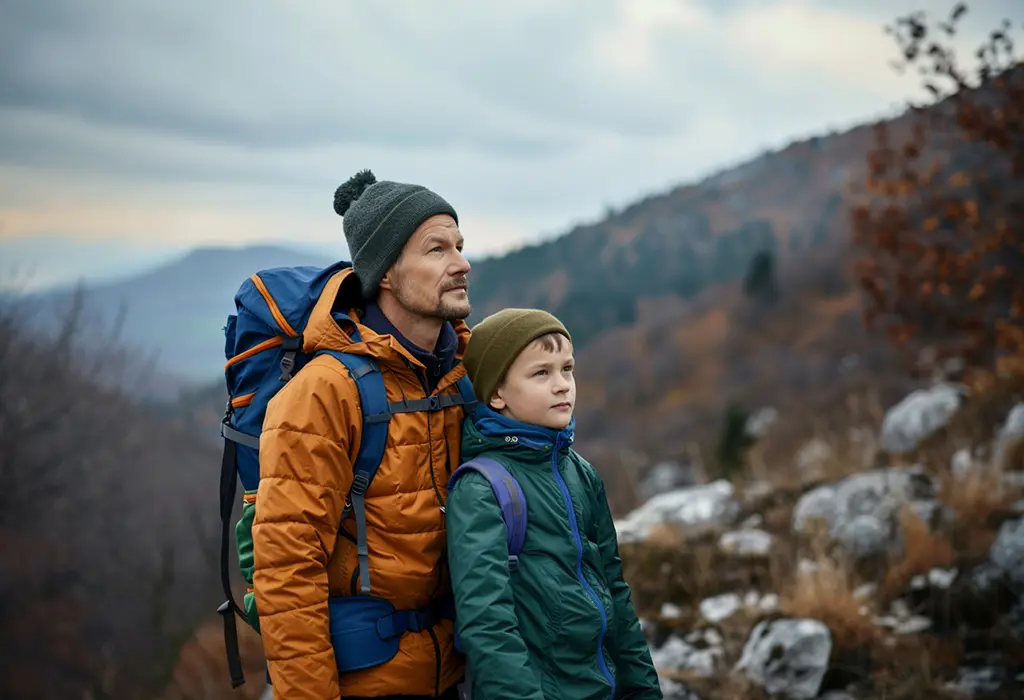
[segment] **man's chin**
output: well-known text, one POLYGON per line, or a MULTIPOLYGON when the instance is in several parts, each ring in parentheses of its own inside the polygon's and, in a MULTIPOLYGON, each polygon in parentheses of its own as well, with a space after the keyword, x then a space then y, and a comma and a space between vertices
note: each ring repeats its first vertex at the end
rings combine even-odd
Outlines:
POLYGON ((442 304, 438 310, 438 316, 447 321, 454 321, 463 320, 467 318, 471 315, 472 309, 471 305, 467 299, 464 303, 453 304, 449 303, 442 304))

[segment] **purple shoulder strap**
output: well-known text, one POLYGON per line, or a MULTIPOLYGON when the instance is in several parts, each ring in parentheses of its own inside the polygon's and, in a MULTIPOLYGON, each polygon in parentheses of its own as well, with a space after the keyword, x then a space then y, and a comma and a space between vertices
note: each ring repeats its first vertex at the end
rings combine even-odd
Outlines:
POLYGON ((527 520, 527 504, 525 496, 518 482, 500 462, 486 457, 479 457, 462 464, 452 475, 449 482, 449 491, 453 488, 458 478, 467 471, 477 471, 487 478, 500 508, 506 527, 510 569, 515 569, 518 564, 518 557, 524 544, 527 520))

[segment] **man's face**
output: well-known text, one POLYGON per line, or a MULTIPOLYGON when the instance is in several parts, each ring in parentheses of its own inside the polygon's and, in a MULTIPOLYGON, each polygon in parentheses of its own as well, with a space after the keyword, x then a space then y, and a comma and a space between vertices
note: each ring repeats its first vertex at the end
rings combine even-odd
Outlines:
POLYGON ((464 319, 471 314, 467 275, 471 266, 462 254, 463 237, 454 219, 444 214, 431 217, 422 223, 406 244, 398 259, 381 282, 382 289, 388 289, 406 311, 414 314, 450 321, 464 319))

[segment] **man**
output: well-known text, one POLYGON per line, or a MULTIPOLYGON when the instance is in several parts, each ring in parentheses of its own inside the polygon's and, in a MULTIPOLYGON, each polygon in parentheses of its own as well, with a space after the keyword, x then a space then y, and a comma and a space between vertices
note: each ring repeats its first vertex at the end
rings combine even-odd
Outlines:
MULTIPOLYGON (((252 581, 275 700, 355 698, 456 697, 456 684, 464 674, 464 659, 454 648, 452 615, 427 615, 407 624, 386 661, 361 662, 368 650, 349 629, 363 621, 361 608, 334 609, 336 601, 363 605, 367 588, 399 611, 440 609, 451 592, 445 553, 445 502, 450 474, 459 464, 460 428, 465 409, 450 400, 428 410, 392 413, 383 461, 364 497, 368 569, 357 552, 355 518, 342 516, 353 481, 352 462, 359 447, 362 418, 359 393, 352 377, 338 359, 321 353, 300 370, 268 404, 260 446, 261 473, 253 531, 255 569, 252 581)), ((337 189, 335 200, 354 265, 332 277, 311 315, 303 335, 316 349, 372 356, 383 375, 389 403, 458 393, 455 383, 466 374, 460 360, 470 334, 464 320, 470 313, 467 276, 471 266, 462 254, 463 240, 454 208, 440 196, 421 186, 377 180, 364 170, 337 189)), ((393 616, 374 617, 358 631, 377 633, 393 616)))

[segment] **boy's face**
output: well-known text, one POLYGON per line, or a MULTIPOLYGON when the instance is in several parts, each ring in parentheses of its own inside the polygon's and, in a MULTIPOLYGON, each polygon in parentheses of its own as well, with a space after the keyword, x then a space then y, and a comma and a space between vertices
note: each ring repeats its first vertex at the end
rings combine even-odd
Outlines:
POLYGON ((496 389, 489 405, 504 415, 522 422, 559 430, 567 426, 572 418, 576 395, 573 350, 571 342, 562 334, 551 334, 537 339, 528 345, 511 364, 501 385, 496 389))

